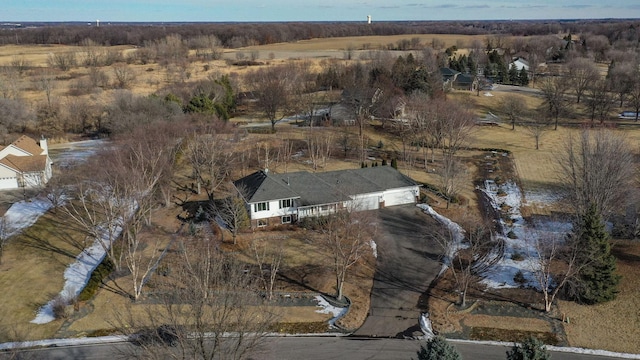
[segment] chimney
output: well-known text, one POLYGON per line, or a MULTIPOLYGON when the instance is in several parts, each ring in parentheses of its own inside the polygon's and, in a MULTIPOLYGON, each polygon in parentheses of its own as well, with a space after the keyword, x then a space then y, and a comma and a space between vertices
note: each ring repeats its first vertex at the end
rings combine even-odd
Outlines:
POLYGON ((44 136, 42 136, 39 142, 40 147, 43 149, 43 153, 41 154, 47 155, 48 153, 48 146, 47 141, 44 136))

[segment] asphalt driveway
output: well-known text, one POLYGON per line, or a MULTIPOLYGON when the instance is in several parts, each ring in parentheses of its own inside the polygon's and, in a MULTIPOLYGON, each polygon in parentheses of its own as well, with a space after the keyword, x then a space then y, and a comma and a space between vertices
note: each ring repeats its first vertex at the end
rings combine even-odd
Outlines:
POLYGON ((420 296, 425 293, 441 268, 440 257, 442 250, 435 242, 429 240, 425 235, 431 229, 440 226, 435 220, 414 205, 404 205, 379 210, 380 227, 376 240, 378 254, 374 278, 369 315, 362 327, 355 332, 353 336, 399 337, 421 335, 418 321, 421 311, 419 304, 420 296))

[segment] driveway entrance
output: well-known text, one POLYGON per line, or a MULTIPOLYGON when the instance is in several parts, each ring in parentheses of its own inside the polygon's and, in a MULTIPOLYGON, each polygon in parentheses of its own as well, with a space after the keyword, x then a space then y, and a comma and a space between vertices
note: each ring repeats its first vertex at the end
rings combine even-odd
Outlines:
POLYGON ((421 313, 418 303, 420 296, 427 291, 430 284, 436 277, 441 267, 440 258, 442 250, 436 243, 425 236, 430 229, 441 226, 430 216, 424 213, 414 205, 404 205, 379 210, 380 228, 376 240, 378 254, 374 278, 369 315, 362 327, 355 332, 353 336, 399 337, 421 335, 418 319, 421 313))

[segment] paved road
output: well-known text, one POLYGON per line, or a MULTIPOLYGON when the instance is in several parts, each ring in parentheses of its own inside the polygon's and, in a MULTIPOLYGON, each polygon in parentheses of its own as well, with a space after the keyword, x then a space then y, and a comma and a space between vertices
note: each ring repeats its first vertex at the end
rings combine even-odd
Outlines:
MULTIPOLYGON (((350 337, 289 337, 283 338, 275 337, 266 339, 264 346, 258 353, 253 355, 250 359, 273 360, 296 360, 300 359, 311 360, 341 359, 360 360, 387 360, 416 358, 416 352, 419 348, 421 342, 415 340, 358 338, 350 337)), ((116 343, 112 344, 102 344, 64 347, 55 347, 23 351, 20 358, 36 360, 41 359, 53 360, 72 359, 112 360, 119 359, 121 354, 130 352, 134 345, 127 343, 116 343)), ((507 346, 474 344, 451 342, 459 351, 464 359, 482 360, 505 359, 507 346)), ((621 358, 556 352, 552 352, 552 360, 613 360, 621 358)), ((7 359, 16 354, 4 353, 7 359)), ((0 359, 6 359, 0 351, 0 359)))
POLYGON ((355 336, 397 337, 421 335, 418 321, 421 311, 419 304, 420 296, 425 292, 440 270, 440 247, 426 240, 424 236, 430 226, 437 226, 435 221, 414 205, 407 205, 383 209, 379 211, 381 226, 380 233, 376 240, 378 254, 371 298, 370 313, 362 327, 355 332, 355 336))

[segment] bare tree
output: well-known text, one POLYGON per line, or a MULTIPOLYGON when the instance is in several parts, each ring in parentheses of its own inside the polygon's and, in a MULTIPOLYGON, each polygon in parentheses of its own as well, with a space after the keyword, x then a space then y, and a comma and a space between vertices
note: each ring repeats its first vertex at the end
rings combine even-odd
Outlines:
POLYGON ((275 238, 260 238, 252 240, 251 245, 250 246, 254 255, 258 268, 260 278, 269 301, 273 300, 274 287, 283 258, 284 254, 284 243, 285 239, 281 237, 275 238))
POLYGON ((308 155, 311 161, 314 172, 320 167, 326 167, 326 163, 331 154, 331 149, 333 140, 332 136, 330 132, 315 132, 308 135, 306 141, 307 143, 308 155))
POLYGON ((502 253, 496 249, 499 248, 498 240, 493 239, 489 227, 473 219, 467 218, 457 227, 453 226, 440 227, 428 235, 441 245, 450 258, 448 259, 450 270, 453 276, 459 298, 459 306, 466 307, 467 292, 473 284, 481 279, 481 275, 485 272, 501 258, 502 253))
POLYGON ((30 61, 28 60, 23 56, 13 56, 10 65, 16 70, 19 76, 22 76, 32 65, 30 61))
POLYGON ((273 130, 275 130, 275 125, 286 116, 291 114, 291 110, 293 106, 291 101, 298 75, 293 66, 289 65, 281 65, 272 67, 263 68, 248 74, 247 81, 251 86, 257 100, 256 104, 259 109, 270 122, 273 130))
POLYGON ((569 197, 570 202, 578 216, 585 214, 591 204, 595 205, 597 213, 606 218, 616 210, 622 207, 627 198, 627 191, 632 185, 636 170, 633 154, 624 136, 620 133, 605 129, 585 129, 577 136, 568 136, 565 142, 565 147, 557 159, 561 183, 569 197))
POLYGON ((616 94, 619 102, 619 106, 622 107, 625 99, 631 90, 633 83, 634 75, 638 70, 638 63, 635 61, 628 61, 624 62, 611 64, 607 76, 608 90, 616 94))
POLYGON ((259 287, 254 278, 245 272, 245 265, 229 254, 222 253, 218 248, 218 243, 204 231, 198 231, 193 237, 178 237, 176 246, 180 249, 180 258, 171 263, 171 276, 158 280, 156 290, 157 304, 146 307, 144 311, 134 311, 130 308, 115 315, 113 323, 137 345, 136 354, 122 354, 128 356, 159 359, 246 359, 256 352, 277 316, 268 303, 261 300, 259 287))
POLYGON ((244 199, 244 194, 246 194, 246 189, 240 188, 233 194, 215 202, 215 207, 214 211, 216 216, 221 220, 232 235, 232 239, 234 246, 237 242, 237 235, 239 231, 249 226, 249 217, 244 199))
POLYGON ((467 171, 466 166, 452 155, 449 154, 443 157, 442 167, 439 169, 438 173, 440 176, 440 187, 446 198, 448 208, 453 198, 455 198, 464 187, 467 180, 465 175, 467 171))
POLYGON ((543 112, 540 116, 536 116, 527 120, 527 121, 524 125, 525 132, 535 140, 535 149, 539 150, 540 139, 541 139, 546 131, 549 130, 550 121, 546 118, 543 112))
POLYGON ((358 211, 358 203, 353 203, 346 208, 326 217, 322 221, 321 232, 321 246, 326 251, 332 262, 333 271, 336 281, 336 299, 340 301, 343 299, 343 288, 347 274, 352 267, 361 259, 370 247, 370 242, 376 231, 376 224, 372 212, 358 211))
POLYGON ((233 158, 233 154, 227 147, 226 141, 219 135, 214 134, 210 131, 205 131, 205 134, 193 134, 189 139, 186 145, 186 157, 192 167, 193 174, 197 187, 196 192, 200 194, 203 185, 209 198, 213 200, 213 192, 217 190, 221 185, 227 181, 231 167, 233 158))
POLYGON ((1 216, 3 217, 0 217, 0 264, 1 266, 5 247, 8 241, 9 236, 9 232, 7 228, 7 221, 5 216, 1 216))
POLYGON ((115 80, 114 87, 121 89, 125 89, 129 88, 132 84, 136 77, 135 71, 128 66, 129 65, 123 64, 113 65, 113 72, 115 80))
POLYGON ((579 57, 571 60, 566 66, 568 69, 568 77, 576 96, 576 103, 579 103, 583 95, 592 85, 596 81, 600 78, 600 75, 598 69, 592 61, 586 58, 579 57))
POLYGON ((635 121, 637 122, 640 116, 640 69, 633 74, 630 88, 628 94, 628 102, 629 104, 635 112, 635 121))
POLYGON ((62 71, 67 71, 76 66, 77 65, 76 54, 75 52, 61 52, 57 53, 50 53, 47 58, 47 62, 49 67, 56 68, 62 71))
POLYGON ((587 91, 586 105, 590 114, 591 124, 593 128, 595 119, 599 119, 601 124, 608 118, 611 107, 612 109, 613 96, 611 92, 611 82, 604 80, 598 80, 592 84, 592 85, 587 91))
POLYGON ((534 232, 529 234, 529 238, 530 248, 536 251, 528 255, 534 259, 532 272, 535 280, 543 295, 545 312, 550 312, 553 303, 561 289, 577 275, 580 271, 580 265, 577 260, 578 251, 574 246, 565 242, 562 235, 558 234, 552 234, 546 235, 534 232))
POLYGON ((559 119, 559 117, 567 111, 567 99, 566 94, 568 90, 568 83, 563 77, 548 77, 543 80, 540 86, 543 98, 543 107, 550 118, 555 120, 554 130, 557 130, 559 119))
POLYGON ((506 116, 512 126, 513 131, 516 123, 527 110, 526 105, 521 97, 516 96, 512 95, 509 95, 502 100, 500 107, 502 111, 506 116))

